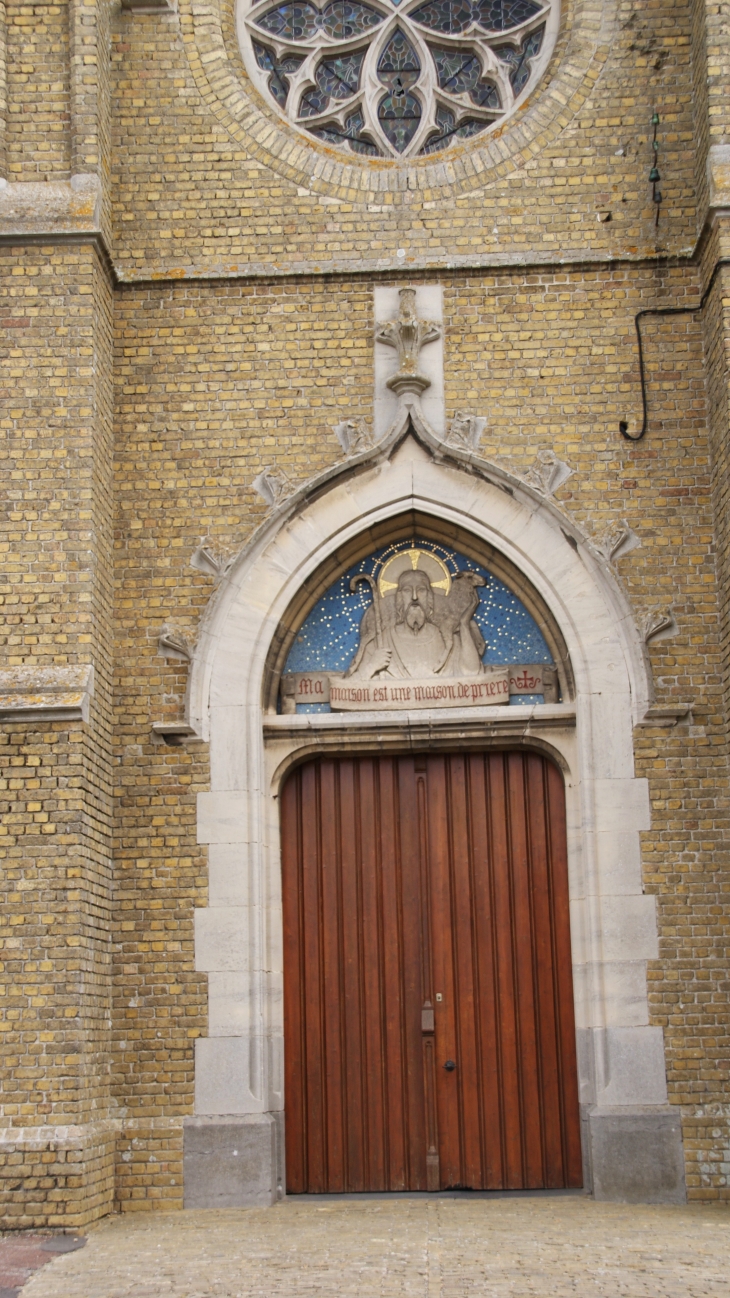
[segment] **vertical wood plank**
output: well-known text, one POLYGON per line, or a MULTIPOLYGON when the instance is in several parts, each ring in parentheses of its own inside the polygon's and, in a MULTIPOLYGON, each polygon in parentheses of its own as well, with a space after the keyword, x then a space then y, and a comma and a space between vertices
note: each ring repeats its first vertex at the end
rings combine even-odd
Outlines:
POLYGON ((407 1052, 404 998, 404 967, 402 919, 402 881, 399 824, 403 809, 400 802, 397 759, 383 758, 379 761, 380 809, 380 835, 379 850, 382 863, 383 985, 387 1140, 388 1148, 387 1189, 395 1190, 408 1188, 409 1124, 407 1076, 407 1052))
POLYGON ((457 986, 455 974, 450 866, 450 839, 446 756, 434 755, 428 758, 428 799, 427 818, 428 832, 434 990, 444 998, 436 1004, 436 1032, 435 1037, 437 1112, 441 1187, 461 1185, 461 1149, 458 1081, 455 1072, 447 1072, 443 1065, 448 1059, 458 1064, 457 986))
POLYGON ((494 800, 499 798, 501 785, 493 787, 490 778, 491 760, 487 754, 472 754, 469 762, 474 934, 475 997, 478 1004, 475 1020, 481 1104, 480 1133, 484 1189, 497 1189, 504 1185, 502 1142, 501 1051, 499 1006, 497 1000, 497 958, 495 926, 491 824, 495 813, 494 800))
POLYGON ((400 954, 400 1054, 401 1083, 405 1121, 402 1178, 405 1187, 426 1190, 426 1150, 425 1105, 421 1028, 421 1010, 423 998, 423 949, 420 846, 423 822, 413 758, 393 758, 394 783, 397 790, 397 835, 394 865, 397 875, 397 936, 400 954))
POLYGON ((547 834, 549 810, 546 802, 545 763, 537 754, 526 754, 524 760, 525 786, 527 799, 533 975, 536 1021, 537 1067, 541 1113, 542 1183, 548 1188, 558 1188, 564 1185, 560 1095, 561 1075, 557 1035, 555 969, 559 954, 554 947, 551 917, 551 896, 547 834))
POLYGON ((476 900, 473 887, 472 834, 469 775, 471 760, 468 756, 452 755, 446 759, 447 787, 447 803, 449 810, 449 867, 453 933, 452 942, 456 996, 456 1071, 453 1077, 457 1087, 459 1110, 460 1163, 459 1183, 466 1187, 482 1188, 480 1063, 477 1042, 478 990, 475 977, 474 956, 474 913, 476 900))
POLYGON ((363 1125, 365 1148, 365 1188, 375 1191, 388 1189, 387 1099, 384 966, 384 923, 380 815, 379 763, 377 759, 361 759, 358 764, 362 931, 362 1006, 364 1047, 363 1106, 363 1125))
POLYGON ((346 760, 325 760, 320 763, 321 809, 321 896, 320 941, 322 956, 320 993, 320 1008, 324 1046, 324 1112, 326 1159, 326 1180, 333 1193, 345 1191, 347 1183, 346 1143, 344 1134, 346 1101, 343 1040, 344 1031, 343 954, 341 881, 341 841, 342 837, 339 794, 341 770, 348 765, 346 760))
POLYGON ((342 1050, 344 1133, 346 1163, 345 1188, 349 1191, 361 1191, 367 1188, 366 1171, 365 1095, 367 1060, 365 1050, 365 1035, 363 969, 365 954, 362 918, 361 863, 362 829, 360 814, 359 781, 361 762, 350 760, 339 762, 339 804, 338 811, 341 921, 341 947, 340 951, 342 986, 341 1045, 342 1050))
POLYGON ((522 1132, 516 975, 513 940, 514 917, 511 860, 511 822, 508 791, 508 755, 495 754, 490 757, 492 823, 491 858, 497 991, 500 1069, 500 1137, 502 1149, 504 1188, 522 1188, 522 1132))
POLYGON ((538 1064, 536 1008, 535 999, 534 936, 531 907, 529 842, 528 836, 524 754, 514 753, 508 756, 510 836, 513 909, 513 940, 516 977, 521 1139, 522 1183, 526 1188, 539 1188, 543 1183, 542 1121, 540 1083, 538 1064))
POLYGON ((418 870, 417 884, 420 907, 420 952, 421 1044, 423 1100, 423 1120, 425 1131, 426 1169, 426 1189, 433 1192, 441 1188, 438 1122, 436 1007, 438 1003, 435 992, 433 941, 433 919, 431 911, 431 852, 427 809, 428 803, 428 769, 426 759, 421 756, 413 764, 415 787, 416 821, 418 870))

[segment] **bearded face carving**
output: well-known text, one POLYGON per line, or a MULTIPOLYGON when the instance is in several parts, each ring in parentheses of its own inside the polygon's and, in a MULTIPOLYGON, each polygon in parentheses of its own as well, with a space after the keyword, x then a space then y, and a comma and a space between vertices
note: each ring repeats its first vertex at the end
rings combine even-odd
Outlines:
POLYGON ((444 566, 432 555, 420 549, 413 549, 399 555, 384 566, 378 581, 368 580, 373 593, 373 602, 363 616, 360 627, 360 645, 345 676, 366 679, 386 677, 423 679, 436 676, 476 676, 485 671, 481 661, 486 645, 474 618, 479 601, 477 587, 484 585, 484 578, 475 573, 462 572, 453 579, 444 566))
POLYGON ((396 597, 396 621, 398 625, 405 622, 411 631, 416 633, 422 629, 426 621, 433 618, 434 600, 429 578, 425 573, 416 571, 411 573, 405 572, 399 579, 396 597))

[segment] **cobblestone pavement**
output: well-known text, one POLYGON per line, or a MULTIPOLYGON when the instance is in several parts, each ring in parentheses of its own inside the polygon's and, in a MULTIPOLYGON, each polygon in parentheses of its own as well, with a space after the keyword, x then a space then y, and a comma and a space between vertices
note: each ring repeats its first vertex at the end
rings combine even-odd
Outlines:
POLYGON ((16 1298, 24 1285, 34 1271, 49 1263, 56 1254, 70 1252, 84 1245, 84 1240, 67 1235, 16 1233, 0 1236, 0 1298, 16 1298))
POLYGON ((23 1233, 3 1237, 0 1241, 0 1298, 15 1298, 22 1287, 35 1270, 51 1261, 51 1254, 41 1248, 49 1236, 32 1235, 23 1233))
POLYGON ((60 1258, 34 1275, 23 1290, 22 1298, 255 1298, 457 1298, 518 1298, 535 1295, 589 1298, 729 1298, 730 1210, 722 1207, 643 1207, 597 1204, 583 1196, 518 1199, 444 1199, 292 1200, 271 1209, 135 1214, 109 1219, 90 1232, 86 1249, 60 1258))

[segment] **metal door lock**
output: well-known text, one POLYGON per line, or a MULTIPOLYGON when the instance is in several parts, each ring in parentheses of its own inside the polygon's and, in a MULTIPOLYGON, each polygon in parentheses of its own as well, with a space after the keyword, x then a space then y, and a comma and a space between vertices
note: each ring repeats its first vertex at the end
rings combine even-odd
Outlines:
POLYGON ((447 1060, 443 1066, 445 1070, 450 1072, 456 1070, 456 1063, 452 1060, 447 1060))

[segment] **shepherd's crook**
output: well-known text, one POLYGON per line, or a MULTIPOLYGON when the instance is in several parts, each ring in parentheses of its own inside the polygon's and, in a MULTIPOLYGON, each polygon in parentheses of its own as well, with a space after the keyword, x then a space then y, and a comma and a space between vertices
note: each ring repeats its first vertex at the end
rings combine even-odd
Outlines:
POLYGON ((384 644, 379 596, 376 584, 373 578, 369 574, 361 573, 351 578, 350 585, 350 589, 354 592, 358 584, 364 581, 368 583, 371 588, 376 626, 376 644, 378 648, 382 648, 384 644))

